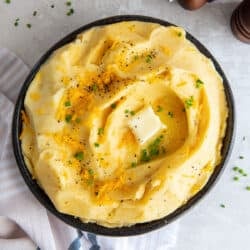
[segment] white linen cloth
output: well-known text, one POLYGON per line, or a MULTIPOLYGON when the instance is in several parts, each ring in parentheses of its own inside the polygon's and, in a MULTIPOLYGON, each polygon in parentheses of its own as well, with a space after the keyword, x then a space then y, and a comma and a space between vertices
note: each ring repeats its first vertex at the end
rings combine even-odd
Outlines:
POLYGON ((35 198, 26 186, 19 171, 14 158, 11 141, 11 128, 12 114, 16 98, 20 88, 29 71, 28 67, 18 58, 12 53, 6 49, 0 49, 0 249, 8 250, 10 249, 27 250, 31 249, 54 250, 54 249, 61 250, 67 249, 72 250, 78 250, 83 249, 96 250, 100 249, 111 250, 168 250, 175 245, 178 232, 178 221, 160 230, 140 236, 126 237, 109 237, 99 236, 74 229, 58 219, 46 210, 35 198))

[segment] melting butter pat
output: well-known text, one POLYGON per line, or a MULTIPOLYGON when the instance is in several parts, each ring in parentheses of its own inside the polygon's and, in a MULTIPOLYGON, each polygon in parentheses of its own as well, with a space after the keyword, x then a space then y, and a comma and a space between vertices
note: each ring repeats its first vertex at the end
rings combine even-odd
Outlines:
POLYGON ((141 145, 150 139, 156 134, 160 132, 160 130, 165 129, 166 127, 161 121, 159 117, 155 114, 151 106, 149 106, 132 116, 128 123, 129 126, 135 136, 141 145))

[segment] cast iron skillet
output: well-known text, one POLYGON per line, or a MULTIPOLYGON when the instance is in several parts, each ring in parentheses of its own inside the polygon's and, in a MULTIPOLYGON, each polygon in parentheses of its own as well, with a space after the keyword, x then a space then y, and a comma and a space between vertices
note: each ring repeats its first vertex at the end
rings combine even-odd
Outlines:
POLYGON ((132 15, 123 15, 119 16, 110 17, 87 24, 68 35, 57 43, 45 53, 35 65, 28 76, 23 85, 17 100, 13 117, 12 132, 13 147, 16 160, 20 171, 26 183, 31 191, 41 203, 45 207, 56 216, 66 223, 78 229, 102 235, 113 236, 128 236, 146 233, 164 226, 170 223, 196 204, 213 186, 224 168, 230 156, 231 151, 234 138, 234 124, 235 116, 233 96, 227 79, 218 63, 208 50, 197 40, 187 32, 187 39, 194 43, 200 51, 202 53, 213 61, 216 69, 223 79, 227 102, 229 110, 229 115, 227 121, 227 127, 222 149, 222 161, 215 169, 210 178, 204 187, 186 203, 170 214, 160 219, 146 223, 136 224, 130 227, 112 228, 108 228, 92 223, 83 223, 78 218, 58 212, 48 197, 29 173, 22 155, 21 144, 19 138, 22 128, 21 112, 24 108, 24 100, 27 89, 41 66, 55 50, 72 41, 76 38, 78 34, 91 28, 96 26, 100 26, 125 21, 140 21, 157 23, 166 26, 171 26, 172 24, 166 21, 146 16, 132 15))

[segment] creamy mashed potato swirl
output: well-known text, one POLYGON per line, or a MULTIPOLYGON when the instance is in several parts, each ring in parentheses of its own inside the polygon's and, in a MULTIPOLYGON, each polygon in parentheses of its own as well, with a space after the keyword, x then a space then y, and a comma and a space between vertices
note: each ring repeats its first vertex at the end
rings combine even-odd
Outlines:
POLYGON ((30 85, 25 98, 25 109, 23 113, 23 130, 21 135, 23 155, 31 173, 50 198, 58 211, 81 218, 85 222, 94 222, 109 227, 120 227, 154 220, 166 216, 183 204, 202 188, 221 159, 221 148, 226 126, 227 108, 222 80, 211 61, 203 55, 198 50, 185 36, 185 31, 178 27, 164 27, 158 24, 131 21, 93 28, 79 35, 76 40, 55 51, 39 71, 30 85))

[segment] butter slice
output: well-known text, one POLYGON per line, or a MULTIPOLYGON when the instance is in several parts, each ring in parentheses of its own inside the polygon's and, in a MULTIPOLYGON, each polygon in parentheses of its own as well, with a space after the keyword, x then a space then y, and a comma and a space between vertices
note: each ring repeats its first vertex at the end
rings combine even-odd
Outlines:
POLYGON ((128 123, 129 126, 135 136, 141 145, 142 144, 143 144, 150 139, 156 134, 166 127, 161 121, 159 117, 155 114, 151 106, 149 106, 132 116, 128 123))

